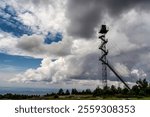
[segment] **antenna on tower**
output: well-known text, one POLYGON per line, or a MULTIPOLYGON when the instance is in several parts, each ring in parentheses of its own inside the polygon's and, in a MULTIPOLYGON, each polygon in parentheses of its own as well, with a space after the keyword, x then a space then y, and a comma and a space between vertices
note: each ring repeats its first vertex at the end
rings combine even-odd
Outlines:
POLYGON ((118 72, 115 72, 117 71, 113 68, 112 64, 111 66, 107 59, 108 51, 107 46, 106 46, 108 42, 108 39, 106 39, 106 35, 108 31, 109 31, 107 26, 106 25, 102 25, 101 28, 100 32, 99 33, 103 35, 99 36, 99 37, 101 40, 101 44, 99 48, 100 49, 102 54, 99 60, 102 62, 102 80, 103 88, 106 87, 107 87, 107 67, 112 71, 123 84, 130 90, 130 88, 127 84, 122 78, 121 75, 120 76, 118 72))

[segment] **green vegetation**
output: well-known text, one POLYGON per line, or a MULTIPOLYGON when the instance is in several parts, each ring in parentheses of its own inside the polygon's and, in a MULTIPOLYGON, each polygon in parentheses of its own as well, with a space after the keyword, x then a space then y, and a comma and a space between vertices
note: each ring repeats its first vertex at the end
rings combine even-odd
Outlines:
POLYGON ((104 100, 102 99, 109 100, 118 100, 127 99, 134 100, 138 99, 145 100, 150 100, 150 84, 145 80, 147 79, 141 80, 141 79, 136 82, 136 84, 131 89, 131 90, 126 89, 128 88, 119 88, 121 87, 116 88, 113 84, 111 87, 105 87, 102 89, 99 87, 98 87, 93 91, 92 91, 89 89, 84 90, 80 91, 76 90, 78 89, 72 89, 71 91, 67 90, 65 91, 62 89, 58 89, 60 90, 56 93, 47 94, 42 96, 38 95, 24 95, 10 94, 0 95, 0 99, 11 99, 16 100, 20 99, 29 100, 42 100, 40 99, 49 100, 104 100))

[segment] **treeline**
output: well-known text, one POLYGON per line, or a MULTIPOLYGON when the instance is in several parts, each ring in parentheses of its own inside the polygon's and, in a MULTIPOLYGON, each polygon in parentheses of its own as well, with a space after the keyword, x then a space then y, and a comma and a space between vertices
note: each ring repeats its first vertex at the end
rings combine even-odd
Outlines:
POLYGON ((26 99, 30 99, 35 98, 33 99, 40 98, 40 95, 24 95, 16 94, 6 93, 8 94, 0 95, 0 99, 10 99, 17 100, 26 99))
MULTIPOLYGON (((71 91, 67 90, 64 93, 64 90, 62 89, 59 90, 58 93, 55 94, 59 96, 64 95, 85 95, 100 96, 116 96, 114 95, 119 96, 150 96, 150 84, 145 80, 147 79, 140 80, 142 79, 138 80, 134 86, 132 86, 132 88, 130 90, 126 88, 115 87, 113 84, 110 88, 109 86, 102 88, 98 87, 94 90, 92 91, 89 89, 84 90, 80 91, 79 91, 76 89, 72 89, 71 91)), ((49 95, 48 93, 47 95, 49 95)))
POLYGON ((150 96, 150 84, 145 80, 147 79, 140 80, 142 79, 138 80, 134 86, 132 86, 132 88, 130 90, 126 88, 122 88, 118 87, 117 88, 113 85, 110 87, 105 87, 102 89, 98 87, 94 90, 92 94, 94 95, 92 96, 110 96, 125 97, 143 97, 150 96))
POLYGON ((89 89, 84 90, 80 91, 74 88, 74 89, 69 90, 67 89, 68 90, 59 89, 57 93, 49 93, 45 95, 42 96, 38 95, 26 95, 10 94, 10 93, 8 94, 0 95, 0 99, 15 99, 13 100, 18 99, 49 99, 49 98, 46 97, 54 97, 50 99, 52 99, 56 99, 60 97, 61 96, 67 96, 65 97, 69 96, 88 95, 94 97, 110 97, 108 96, 115 97, 141 97, 150 96, 150 84, 145 80, 147 79, 140 80, 142 79, 138 80, 134 86, 129 90, 130 89, 117 87, 116 88, 113 84, 111 87, 109 87, 108 86, 103 88, 98 87, 94 90, 92 91, 89 89))

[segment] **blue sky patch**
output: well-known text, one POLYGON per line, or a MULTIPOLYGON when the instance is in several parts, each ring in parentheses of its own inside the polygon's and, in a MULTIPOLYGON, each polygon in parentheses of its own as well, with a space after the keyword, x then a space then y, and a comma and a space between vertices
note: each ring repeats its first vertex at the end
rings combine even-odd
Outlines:
POLYGON ((6 12, 4 13, 10 14, 12 16, 17 16, 17 14, 15 10, 12 6, 6 5, 6 6, 3 10, 6 12))
POLYGON ((53 42, 57 42, 62 41, 63 38, 62 33, 57 32, 54 36, 52 33, 48 32, 48 33, 45 38, 44 41, 45 44, 51 44, 53 42))
POLYGON ((2 30, 2 31, 10 33, 14 35, 15 36, 20 37, 24 35, 24 34, 31 35, 32 35, 32 31, 31 27, 25 25, 20 21, 19 20, 17 16, 17 14, 15 10, 12 6, 6 5, 5 8, 0 8, 0 30, 2 30))
POLYGON ((15 68, 22 68, 20 69, 25 70, 31 68, 35 68, 39 67, 40 64, 42 59, 37 59, 29 57, 21 56, 8 55, 3 53, 0 53, 0 59, 1 63, 0 61, 0 66, 1 70, 0 68, 1 71, 4 66, 6 66, 4 67, 11 66, 15 68))

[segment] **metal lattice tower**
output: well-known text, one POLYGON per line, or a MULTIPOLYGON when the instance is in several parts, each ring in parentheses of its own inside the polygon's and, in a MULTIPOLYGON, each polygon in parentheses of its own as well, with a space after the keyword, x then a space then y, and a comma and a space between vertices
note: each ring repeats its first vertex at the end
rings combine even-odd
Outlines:
POLYGON ((117 72, 116 71, 112 65, 111 65, 107 59, 108 50, 107 49, 106 44, 108 43, 108 39, 106 39, 106 34, 108 31, 107 27, 105 26, 107 25, 102 25, 101 29, 99 33, 102 34, 99 38, 101 39, 101 44, 99 48, 101 50, 102 54, 99 60, 102 62, 102 79, 103 87, 107 87, 107 66, 117 77, 126 87, 127 88, 130 90, 130 88, 126 82, 122 79, 121 75, 117 72))
POLYGON ((106 45, 108 41, 105 36, 108 31, 106 28, 106 25, 102 25, 102 27, 99 33, 103 34, 99 37, 101 40, 101 44, 99 48, 100 49, 102 53, 100 54, 102 54, 100 58, 100 61, 102 61, 102 81, 103 87, 107 87, 107 65, 104 63, 107 63, 107 59, 106 54, 107 56, 108 52, 106 45))

